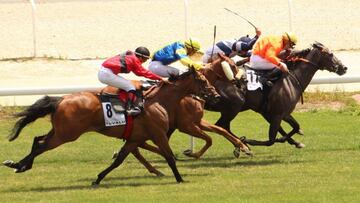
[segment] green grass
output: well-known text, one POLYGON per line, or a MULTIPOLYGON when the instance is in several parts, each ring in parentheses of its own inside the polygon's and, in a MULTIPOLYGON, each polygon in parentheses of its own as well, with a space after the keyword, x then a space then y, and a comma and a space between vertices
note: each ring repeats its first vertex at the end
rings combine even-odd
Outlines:
MULTIPOLYGON (((293 114, 305 132, 305 136, 296 135, 293 137, 307 145, 304 149, 297 149, 287 144, 279 144, 269 147, 252 147, 255 157, 246 157, 243 153, 238 160, 232 156, 233 146, 223 138, 215 134, 210 135, 213 139, 213 145, 200 160, 193 160, 182 155, 182 151, 189 147, 189 136, 175 132, 170 142, 173 150, 178 158, 177 165, 186 183, 177 184, 166 162, 159 156, 142 150, 144 156, 167 176, 159 178, 148 173, 146 169, 130 155, 119 168, 108 175, 97 189, 92 189, 90 185, 100 171, 110 164, 112 153, 123 145, 123 141, 110 138, 94 133, 85 134, 75 142, 67 144, 46 153, 37 158, 32 169, 22 174, 16 174, 8 168, 0 166, 0 192, 1 202, 149 202, 272 202, 358 202, 360 198, 359 190, 360 186, 360 116, 352 112, 359 111, 359 106, 345 108, 337 112, 324 110, 298 113, 293 114)), ((29 153, 33 137, 46 133, 50 127, 48 119, 41 119, 24 129, 19 138, 13 142, 8 142, 5 138, 14 123, 12 119, 2 119, 0 125, 0 161, 11 159, 17 161, 29 153)), ((240 114, 232 123, 232 128, 239 136, 244 135, 250 138, 267 139, 268 124, 259 115, 249 111, 240 114)), ((205 118, 213 124, 218 117, 218 113, 206 112, 205 118)), ((199 149, 203 142, 197 140, 195 148, 199 149)))

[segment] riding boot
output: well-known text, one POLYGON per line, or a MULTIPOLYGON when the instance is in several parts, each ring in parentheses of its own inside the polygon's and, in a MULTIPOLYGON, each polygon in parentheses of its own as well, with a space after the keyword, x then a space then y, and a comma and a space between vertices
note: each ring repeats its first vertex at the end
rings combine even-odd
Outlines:
POLYGON ((134 90, 130 90, 128 93, 128 95, 126 107, 126 111, 127 115, 131 115, 132 116, 137 115, 141 113, 141 109, 138 107, 134 105, 136 98, 136 92, 134 90))
POLYGON ((270 87, 272 87, 274 82, 280 77, 282 73, 280 69, 276 68, 275 68, 271 70, 258 80, 261 82, 261 83, 266 85, 270 87))

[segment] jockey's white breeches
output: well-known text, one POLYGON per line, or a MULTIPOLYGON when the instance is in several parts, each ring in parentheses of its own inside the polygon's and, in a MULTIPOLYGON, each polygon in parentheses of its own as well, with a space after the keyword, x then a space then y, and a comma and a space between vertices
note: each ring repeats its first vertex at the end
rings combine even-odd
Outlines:
POLYGON ((218 53, 225 54, 222 50, 215 45, 214 46, 214 50, 211 49, 213 48, 210 48, 206 51, 202 57, 202 62, 206 64, 206 63, 210 63, 211 55, 212 53, 212 61, 216 60, 219 56, 218 57, 218 53))
POLYGON ((151 61, 149 65, 148 70, 155 74, 160 76, 163 77, 170 77, 170 75, 173 75, 178 76, 180 74, 180 70, 174 67, 169 66, 161 64, 163 63, 159 61, 151 61))
POLYGON ((277 67, 276 65, 261 57, 257 55, 251 55, 250 60, 250 67, 257 70, 269 70, 274 68, 277 67))
POLYGON ((124 78, 121 76, 114 74, 110 69, 103 67, 101 67, 98 73, 98 77, 99 81, 107 85, 119 88, 128 92, 128 91, 132 90, 136 90, 135 86, 128 80, 124 78))

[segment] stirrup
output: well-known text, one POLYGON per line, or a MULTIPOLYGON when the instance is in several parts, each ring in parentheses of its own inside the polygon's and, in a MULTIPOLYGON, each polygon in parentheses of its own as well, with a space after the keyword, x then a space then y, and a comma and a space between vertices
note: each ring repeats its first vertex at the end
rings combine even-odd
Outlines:
POLYGON ((132 108, 126 110, 127 115, 131 115, 132 116, 137 115, 141 113, 141 109, 137 107, 132 108))
POLYGON ((116 113, 117 112, 121 112, 125 111, 125 110, 122 105, 118 104, 114 104, 113 107, 116 113))
POLYGON ((259 82, 269 87, 272 87, 273 86, 273 82, 269 80, 268 79, 268 78, 263 77, 259 79, 259 82))

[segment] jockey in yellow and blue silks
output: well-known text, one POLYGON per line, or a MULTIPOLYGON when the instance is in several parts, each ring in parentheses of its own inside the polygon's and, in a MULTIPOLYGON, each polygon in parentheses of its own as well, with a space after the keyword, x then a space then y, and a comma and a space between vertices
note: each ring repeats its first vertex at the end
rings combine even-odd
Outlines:
POLYGON ((200 51, 201 46, 198 40, 193 38, 189 38, 183 42, 179 41, 170 44, 160 49, 154 53, 148 69, 152 72, 162 77, 169 77, 172 75, 176 76, 180 74, 180 69, 168 65, 179 60, 183 65, 188 66, 193 66, 197 70, 203 68, 203 65, 195 62, 188 57, 200 51))

